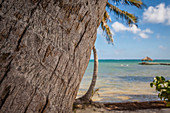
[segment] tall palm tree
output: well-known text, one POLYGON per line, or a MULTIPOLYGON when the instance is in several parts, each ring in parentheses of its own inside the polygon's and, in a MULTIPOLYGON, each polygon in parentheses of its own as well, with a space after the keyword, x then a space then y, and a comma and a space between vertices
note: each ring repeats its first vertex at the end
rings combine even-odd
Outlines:
MULTIPOLYGON (((87 92, 81 97, 77 99, 77 102, 90 102, 92 98, 93 94, 92 92, 94 91, 95 86, 97 78, 98 68, 98 59, 97 52, 95 46, 93 47, 94 61, 94 68, 92 80, 89 88, 87 92)), ((132 14, 127 12, 128 11, 124 11, 120 9, 114 5, 108 2, 107 1, 106 7, 116 14, 118 17, 126 20, 129 26, 132 24, 135 24, 136 26, 137 21, 137 17, 132 14)), ((106 36, 105 36, 107 41, 109 42, 107 43, 111 43, 113 44, 114 42, 111 30, 110 29, 110 28, 107 23, 109 19, 109 22, 111 22, 111 19, 108 12, 106 10, 103 17, 103 18, 101 22, 101 26, 103 31, 105 32, 106 36)), ((142 8, 142 6, 145 6, 142 1, 143 0, 112 0, 113 2, 118 4, 119 3, 121 2, 123 4, 135 6, 138 8, 142 8)))

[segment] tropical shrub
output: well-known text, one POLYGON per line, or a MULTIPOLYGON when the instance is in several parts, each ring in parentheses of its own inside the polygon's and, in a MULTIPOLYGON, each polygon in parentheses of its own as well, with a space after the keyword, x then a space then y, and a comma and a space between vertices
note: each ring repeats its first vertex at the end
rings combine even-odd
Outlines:
POLYGON ((153 82, 150 83, 150 85, 151 87, 156 86, 156 90, 159 92, 158 96, 160 99, 166 101, 164 100, 168 101, 169 104, 170 100, 170 80, 164 80, 166 79, 162 76, 156 76, 153 81, 153 82))

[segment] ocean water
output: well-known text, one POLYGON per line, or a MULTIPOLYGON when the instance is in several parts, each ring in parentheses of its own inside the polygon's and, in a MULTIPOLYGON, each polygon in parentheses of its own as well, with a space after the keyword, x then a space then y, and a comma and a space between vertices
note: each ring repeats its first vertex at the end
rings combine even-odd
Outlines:
MULTIPOLYGON (((157 95, 158 93, 155 89, 155 87, 153 88, 150 87, 150 82, 152 82, 154 77, 157 76, 163 76, 167 79, 170 80, 170 66, 162 65, 141 65, 137 64, 142 61, 139 60, 99 60, 99 64, 98 75, 96 86, 95 88, 99 88, 99 92, 98 90, 99 95, 95 94, 93 98, 93 101, 104 102, 118 102, 147 101, 160 100, 157 95)), ((92 78, 93 72, 93 64, 94 66, 93 60, 90 60, 89 64, 86 71, 81 83, 77 97, 79 97, 83 95, 87 90, 90 84, 92 78)), ((170 60, 155 60, 152 62, 166 63, 170 63, 170 60)))

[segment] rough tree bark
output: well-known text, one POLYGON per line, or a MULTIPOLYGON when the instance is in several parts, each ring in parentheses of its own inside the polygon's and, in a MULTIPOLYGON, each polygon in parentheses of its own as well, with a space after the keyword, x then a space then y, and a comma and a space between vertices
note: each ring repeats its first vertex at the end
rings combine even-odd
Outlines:
POLYGON ((89 88, 87 92, 81 97, 75 100, 77 101, 74 103, 89 103, 90 102, 93 95, 92 94, 92 93, 94 90, 97 78, 98 70, 98 59, 97 52, 95 46, 93 48, 94 62, 94 68, 92 80, 89 88))
POLYGON ((97 28, 99 25, 105 10, 106 0, 0 0, 0 113, 67 113, 71 112, 72 106, 73 103, 78 91, 79 85, 87 66, 90 58, 90 54, 94 44, 96 37, 97 28))

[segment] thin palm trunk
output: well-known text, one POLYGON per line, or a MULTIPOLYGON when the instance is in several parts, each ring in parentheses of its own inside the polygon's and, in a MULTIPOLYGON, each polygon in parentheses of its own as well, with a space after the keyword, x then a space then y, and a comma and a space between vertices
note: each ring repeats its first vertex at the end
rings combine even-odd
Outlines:
POLYGON ((93 95, 92 94, 94 90, 97 78, 98 68, 98 59, 97 52, 95 46, 93 47, 94 61, 94 68, 92 80, 89 88, 85 95, 83 95, 83 96, 79 98, 83 103, 83 101, 86 102, 90 102, 93 95))

